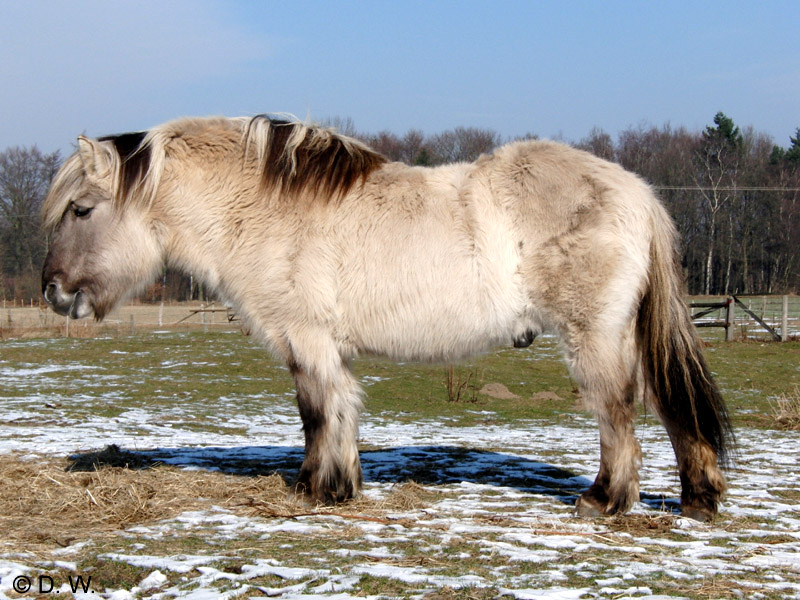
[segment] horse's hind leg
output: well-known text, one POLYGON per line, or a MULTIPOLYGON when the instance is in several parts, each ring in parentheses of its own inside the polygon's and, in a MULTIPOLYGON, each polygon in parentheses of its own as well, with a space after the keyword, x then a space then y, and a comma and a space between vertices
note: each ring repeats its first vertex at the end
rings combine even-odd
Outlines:
POLYGON ((614 336, 605 337, 584 334, 567 342, 567 359, 586 405, 595 413, 599 425, 601 453, 599 473, 590 488, 579 497, 576 506, 579 514, 587 516, 625 512, 639 499, 639 479, 638 473, 641 462, 641 453, 639 445, 634 436, 635 403, 640 388, 639 365, 636 356, 632 331, 628 331, 615 343, 614 336))
POLYGON ((359 492, 363 480, 357 446, 359 412, 362 404, 360 387, 344 363, 333 373, 325 375, 316 369, 292 362, 290 368, 295 381, 298 405, 305 435, 305 454, 296 489, 318 502, 329 504, 343 501, 354 496, 359 492))
POLYGON ((727 488, 725 478, 719 467, 716 453, 708 442, 697 435, 692 426, 668 414, 661 408, 660 415, 669 435, 677 460, 682 491, 681 498, 682 515, 703 522, 712 520, 717 512, 717 504, 727 488))

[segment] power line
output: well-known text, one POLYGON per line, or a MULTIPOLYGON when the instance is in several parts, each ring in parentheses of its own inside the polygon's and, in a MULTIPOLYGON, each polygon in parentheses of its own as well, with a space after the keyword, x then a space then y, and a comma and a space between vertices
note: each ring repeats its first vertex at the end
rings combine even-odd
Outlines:
POLYGON ((774 192, 799 192, 800 188, 774 187, 750 187, 746 186, 740 187, 719 187, 693 186, 662 186, 654 185, 650 187, 658 190, 677 191, 705 191, 746 192, 751 191, 774 192))

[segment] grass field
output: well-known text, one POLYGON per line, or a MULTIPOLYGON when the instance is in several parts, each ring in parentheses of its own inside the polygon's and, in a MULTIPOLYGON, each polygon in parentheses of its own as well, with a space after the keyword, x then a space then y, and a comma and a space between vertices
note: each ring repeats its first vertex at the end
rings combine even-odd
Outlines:
POLYGON ((668 440, 651 415, 642 415, 636 430, 643 446, 642 501, 628 517, 583 520, 573 515, 573 502, 595 475, 599 451, 596 428, 582 406, 552 338, 539 338, 530 349, 503 349, 455 367, 450 387, 464 383, 460 402, 450 401, 445 365, 400 365, 372 358, 357 359, 354 367, 368 394, 360 439, 365 475, 365 497, 334 509, 305 506, 288 492, 302 459, 302 439, 289 372, 234 327, 197 327, 138 333, 110 329, 102 337, 0 339, 0 598, 35 597, 14 592, 14 581, 49 584, 69 598, 72 577, 92 578, 93 597, 134 598, 306 597, 545 598, 800 598, 800 434, 776 418, 780 398, 796 405, 800 374, 800 343, 710 343, 706 355, 730 406, 740 445, 738 466, 730 473, 731 491, 715 524, 701 525, 681 518, 675 510, 679 487, 668 440), (500 398, 480 393, 486 385, 509 393, 500 398))

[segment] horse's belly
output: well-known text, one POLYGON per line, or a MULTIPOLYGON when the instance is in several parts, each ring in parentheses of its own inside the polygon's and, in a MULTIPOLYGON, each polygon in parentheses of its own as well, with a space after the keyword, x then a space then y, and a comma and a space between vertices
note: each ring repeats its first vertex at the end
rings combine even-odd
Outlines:
POLYGON ((347 329, 359 351, 383 355, 402 360, 446 361, 454 360, 486 351, 502 343, 510 343, 522 310, 521 295, 512 287, 489 292, 477 282, 471 281, 466 277, 455 277, 442 271, 439 276, 417 285, 407 281, 405 287, 392 285, 389 279, 381 286, 383 293, 366 294, 360 300, 354 300, 347 329))

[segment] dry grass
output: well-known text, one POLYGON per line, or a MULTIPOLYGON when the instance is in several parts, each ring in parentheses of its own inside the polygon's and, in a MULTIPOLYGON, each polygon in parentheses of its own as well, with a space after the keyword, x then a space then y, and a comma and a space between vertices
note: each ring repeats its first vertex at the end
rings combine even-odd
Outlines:
POLYGON ((390 494, 378 501, 363 496, 335 506, 311 505, 303 498, 289 493, 278 499, 269 497, 250 497, 240 505, 243 512, 250 516, 273 518, 293 518, 310 516, 321 517, 328 516, 349 519, 385 523, 409 524, 407 519, 402 520, 392 517, 391 513, 412 511, 429 505, 432 494, 414 482, 406 482, 393 487, 390 494))
POLYGON ((620 515, 613 517, 609 520, 609 530, 615 533, 623 533, 635 536, 663 535, 667 534, 676 527, 676 515, 665 513, 656 515, 648 514, 630 514, 620 515))
MULTIPOLYGON (((761 586, 749 586, 744 582, 731 581, 729 577, 721 577, 717 578, 712 576, 704 578, 701 584, 688 587, 687 591, 691 591, 697 597, 702 599, 715 600, 719 598, 744 597, 753 593, 755 587, 756 589, 761 586)), ((761 597, 768 597, 762 594, 761 597)))
POLYGON ((463 402, 476 403, 476 391, 475 386, 470 383, 475 373, 472 370, 456 369, 455 365, 451 364, 445 369, 445 387, 447 391, 448 401, 452 403, 459 403, 463 402))
POLYGON ((181 470, 170 467, 130 468, 98 464, 95 470, 69 470, 75 466, 66 459, 50 460, 24 460, 14 455, 0 456, 0 523, 5 545, 28 550, 42 547, 65 546, 81 539, 100 536, 133 526, 175 516, 186 510, 206 508, 212 505, 234 506, 251 497, 280 499, 287 497, 288 489, 281 476, 253 477, 237 477, 211 472, 181 470))
POLYGON ((85 454, 72 459, 27 460, 15 455, 0 455, 0 531, 4 531, 0 548, 33 551, 68 545, 89 538, 98 539, 136 525, 151 523, 176 516, 185 511, 221 506, 238 513, 265 518, 286 518, 327 515, 384 522, 386 513, 426 506, 425 489, 414 483, 399 484, 381 503, 361 498, 333 508, 311 506, 295 494, 280 475, 258 476, 241 476, 205 471, 190 471, 144 461, 138 456, 111 446, 101 452, 85 454))
POLYGON ((488 600, 498 598, 498 590, 494 588, 460 588, 456 589, 446 586, 434 591, 425 593, 422 597, 422 600, 453 600, 457 599, 464 600, 488 600))
MULTIPOLYGON (((222 305, 211 303, 207 305, 195 301, 189 302, 168 303, 164 305, 131 303, 119 307, 99 323, 89 319, 69 322, 69 338, 92 338, 100 336, 131 334, 132 324, 134 331, 138 332, 156 329, 178 329, 182 330, 203 328, 226 329, 237 328, 239 323, 229 323, 225 311, 209 312, 205 314, 194 312, 205 306, 212 309, 220 309, 222 305)), ((40 337, 65 337, 67 333, 67 320, 48 309, 43 305, 37 306, 0 308, 0 339, 22 339, 40 337)))
POLYGON ((795 386, 793 393, 787 394, 783 394, 774 401, 770 401, 773 417, 779 429, 788 430, 796 430, 800 429, 800 386, 795 386))

